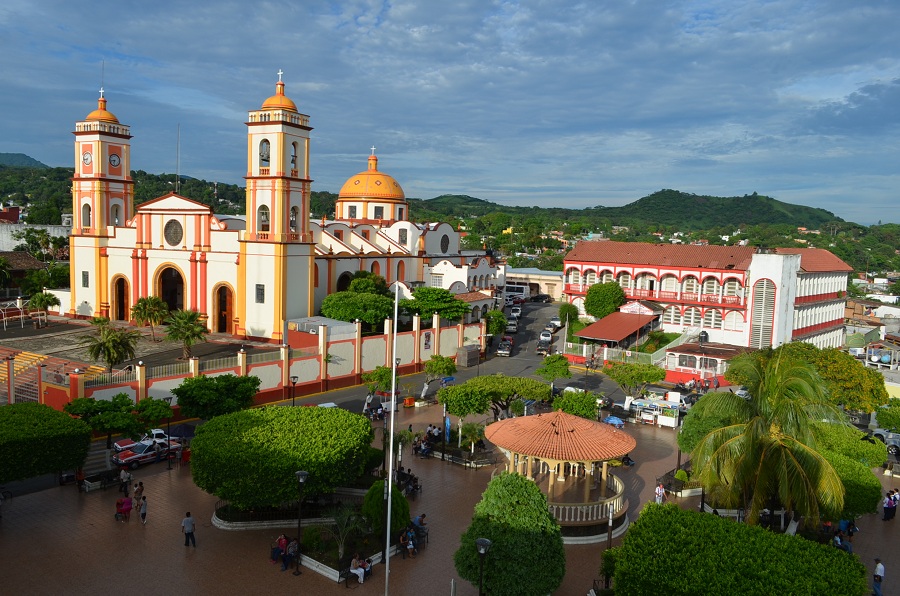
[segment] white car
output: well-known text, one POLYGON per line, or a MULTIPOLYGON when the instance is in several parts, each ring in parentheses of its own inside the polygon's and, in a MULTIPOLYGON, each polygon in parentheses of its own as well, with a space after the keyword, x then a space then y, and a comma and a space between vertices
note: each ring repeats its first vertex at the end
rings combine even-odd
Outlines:
POLYGON ((511 313, 512 317, 518 318, 521 317, 522 309, 520 306, 515 306, 511 309, 511 313))
POLYGON ((562 323, 560 318, 559 316, 555 316, 550 319, 550 324, 554 325, 554 327, 558 329, 562 327, 562 323))
POLYGON ((552 342, 553 340, 553 336, 551 332, 547 330, 545 330, 540 333, 539 340, 540 341, 552 342))

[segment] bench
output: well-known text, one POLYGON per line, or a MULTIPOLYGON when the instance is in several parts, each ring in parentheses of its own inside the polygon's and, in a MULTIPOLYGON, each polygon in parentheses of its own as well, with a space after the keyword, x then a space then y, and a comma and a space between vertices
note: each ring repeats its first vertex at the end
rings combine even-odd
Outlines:
POLYGON ((81 488, 84 492, 88 492, 113 485, 120 485, 119 470, 107 470, 97 474, 90 475, 85 477, 82 483, 81 488))
MULTIPOLYGON (((338 577, 338 583, 344 582, 345 588, 356 588, 359 584, 357 575, 352 573, 351 572, 350 564, 349 563, 340 570, 338 577)), ((364 574, 364 578, 367 580, 372 577, 374 565, 366 558, 367 564, 364 574)))

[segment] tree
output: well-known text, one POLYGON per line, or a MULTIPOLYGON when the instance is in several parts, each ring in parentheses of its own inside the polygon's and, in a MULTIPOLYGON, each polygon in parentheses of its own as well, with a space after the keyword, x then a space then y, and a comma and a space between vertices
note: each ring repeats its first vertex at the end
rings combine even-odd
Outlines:
POLYGON ((450 291, 435 287, 419 287, 413 291, 413 298, 400 300, 400 307, 409 314, 417 314, 424 318, 431 317, 435 312, 442 318, 451 321, 459 320, 471 311, 471 306, 455 297, 450 291))
POLYGON ((326 296, 322 303, 321 310, 322 315, 333 319, 350 322, 359 320, 372 327, 393 316, 393 298, 373 293, 358 293, 350 291, 338 292, 326 296))
POLYGON ((602 370, 608 377, 617 383, 626 396, 638 397, 643 394, 648 384, 659 382, 665 379, 666 370, 657 366, 646 364, 618 363, 611 363, 602 370))
POLYGON ((648 594, 682 594, 731 595, 739 585, 741 593, 756 595, 808 594, 868 594, 866 569, 859 559, 836 548, 823 546, 798 537, 774 533, 712 515, 681 509, 675 505, 651 505, 644 509, 625 535, 620 547, 615 548, 614 587, 617 596, 642 596, 648 594))
POLYGON ((89 425, 94 432, 107 435, 106 450, 112 449, 112 434, 124 434, 134 439, 138 438, 146 429, 135 414, 135 403, 127 393, 118 393, 108 400, 96 400, 92 398, 76 398, 64 406, 64 412, 79 418, 89 425))
MULTIPOLYGON (((831 403, 853 410, 872 412, 878 407, 889 402, 883 375, 876 370, 867 367, 847 353, 833 348, 820 349, 806 342, 791 342, 775 349, 761 350, 753 353, 754 357, 759 358, 763 363, 773 358, 801 359, 813 365, 819 376, 825 383, 826 393, 831 403)), ((736 371, 730 369, 725 378, 738 384, 745 384, 736 371)))
MULTIPOLYGON (((468 382, 461 385, 449 386, 438 390, 437 400, 446 407, 447 413, 458 417, 460 429, 463 428, 462 420, 470 414, 484 414, 491 406, 490 393, 483 388, 475 386, 468 382)), ((462 432, 460 432, 460 446, 462 439, 462 432)))
POLYGON ((521 475, 504 472, 490 481, 480 501, 475 507, 472 523, 461 536, 461 545, 454 555, 455 568, 462 578, 478 587, 482 563, 476 548, 475 539, 486 538, 493 543, 483 562, 484 568, 483 579, 485 592, 494 596, 535 596, 553 593, 561 584, 565 573, 565 554, 559 525, 549 511, 546 497, 535 483, 521 475), (541 570, 536 573, 522 573, 524 569, 541 570))
POLYGON ((204 325, 200 322, 200 313, 195 310, 178 310, 171 313, 165 321, 169 324, 166 330, 167 340, 175 342, 182 342, 183 352, 182 358, 186 360, 192 357, 192 347, 195 343, 206 340, 205 334, 209 332, 204 325))
POLYGON ((460 438, 461 442, 465 442, 470 444, 470 449, 471 453, 474 453, 475 445, 485 437, 485 427, 483 424, 472 422, 462 424, 460 431, 460 438))
POLYGON ((832 519, 843 510, 844 488, 837 473, 817 449, 811 421, 825 420, 841 423, 847 419, 824 395, 824 385, 812 366, 803 361, 785 358, 773 358, 764 363, 750 354, 732 359, 731 367, 746 380, 750 400, 725 392, 707 394, 693 407, 702 413, 715 412, 732 420, 729 425, 712 431, 699 442, 692 453, 693 466, 706 490, 715 493, 723 504, 748 506, 748 523, 757 524, 760 511, 780 504, 803 515, 811 523, 817 522, 821 515, 832 519))
POLYGON ((579 320, 579 312, 578 307, 570 303, 564 303, 559 306, 559 317, 561 322, 564 326, 571 323, 579 320))
POLYGON ((265 407, 243 410, 215 417, 199 427, 191 445, 192 452, 191 469, 194 482, 200 488, 243 509, 276 505, 296 500, 298 495, 296 471, 301 469, 310 473, 304 487, 304 496, 313 497, 353 482, 364 473, 373 436, 370 420, 341 408, 299 408, 265 407))
POLYGON ((597 401, 599 395, 594 393, 585 391, 575 391, 567 390, 553 400, 553 409, 591 420, 596 420, 599 408, 597 401))
POLYGON ((56 295, 45 292, 42 292, 37 294, 33 294, 29 300, 29 306, 36 311, 46 313, 50 306, 60 306, 60 300, 56 295))
POLYGON ((4 257, 0 257, 0 286, 5 288, 11 279, 11 272, 9 260, 4 257))
POLYGON ((171 418, 173 412, 172 408, 168 402, 157 398, 148 397, 139 401, 134 408, 134 414, 141 425, 146 429, 154 427, 162 420, 171 418))
POLYGON ((168 306, 159 296, 151 296, 139 298, 131 309, 131 317, 140 325, 149 324, 151 331, 152 341, 156 342, 155 331, 155 326, 159 326, 165 321, 169 314, 168 306))
POLYGON ((876 410, 876 419, 880 428, 896 431, 900 431, 900 400, 896 399, 891 399, 888 404, 876 410))
POLYGON ((92 322, 96 328, 93 334, 84 338, 81 343, 82 347, 86 349, 89 356, 93 361, 104 361, 109 371, 115 366, 135 357, 137 344, 141 338, 140 332, 133 330, 116 328, 109 325, 109 319, 95 318, 92 322))
POLYGON ((0 483, 22 480, 42 475, 80 467, 84 464, 90 444, 91 430, 88 424, 45 405, 32 402, 5 405, 0 408, 0 452, 3 456, 0 460, 0 483))
POLYGON ((455 375, 457 371, 457 367, 455 361, 449 357, 437 355, 432 355, 429 360, 425 363, 424 368, 426 375, 426 383, 430 383, 436 380, 455 375))
POLYGON ((377 391, 389 392, 393 385, 393 371, 391 367, 381 365, 372 371, 361 374, 362 382, 367 385, 369 392, 373 393, 377 391))
POLYGON ((464 385, 485 391, 489 396, 491 402, 490 406, 496 419, 503 413, 508 412, 511 404, 517 400, 525 400, 529 399, 537 401, 549 400, 551 394, 548 386, 535 379, 520 377, 512 377, 499 374, 495 375, 485 375, 468 380, 464 385))
POLYGON ((565 355, 561 354, 547 355, 543 360, 541 366, 536 369, 534 373, 550 382, 551 386, 557 378, 571 378, 572 375, 569 369, 569 362, 565 355))
POLYGON ((599 319, 600 319, 616 311, 618 307, 625 303, 626 298, 624 291, 617 282, 606 282, 608 283, 595 284, 590 287, 587 292, 584 303, 585 312, 599 319))
POLYGON ((69 288, 69 266, 57 263, 51 263, 47 269, 39 269, 26 272, 24 279, 20 283, 20 288, 22 295, 30 296, 44 291, 45 288, 54 289, 65 288, 69 288))
POLYGON ((484 316, 486 323, 486 333, 495 337, 499 337, 504 334, 508 321, 504 313, 500 310, 493 309, 487 312, 484 316))
MULTIPOLYGON (((383 536, 386 524, 385 513, 385 495, 386 489, 384 480, 377 480, 370 488, 365 495, 362 507, 362 513, 375 535, 383 536)), ((408 500, 397 485, 393 483, 391 493, 391 543, 395 542, 401 530, 410 524, 410 509, 408 500)))
POLYGON ((349 287, 349 291, 355 293, 368 293, 386 296, 393 300, 392 293, 389 291, 387 283, 384 277, 367 271, 357 271, 352 277, 349 287))
POLYGON ((346 542, 351 534, 364 529, 364 518, 357 510, 356 506, 348 504, 340 504, 327 515, 333 523, 317 526, 324 532, 330 535, 334 539, 338 549, 338 560, 343 560, 346 542))
POLYGON ((250 407, 261 383, 260 378, 255 376, 238 376, 231 374, 213 376, 202 376, 186 378, 179 386, 172 389, 172 393, 178 398, 177 402, 180 407, 182 416, 210 420, 215 417, 243 410, 250 407))

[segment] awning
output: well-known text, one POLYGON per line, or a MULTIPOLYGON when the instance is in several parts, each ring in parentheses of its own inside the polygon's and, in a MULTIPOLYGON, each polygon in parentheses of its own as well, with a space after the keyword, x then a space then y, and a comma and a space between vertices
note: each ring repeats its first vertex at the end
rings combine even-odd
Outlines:
POLYGON ((657 318, 656 316, 650 316, 642 314, 634 314, 618 312, 614 312, 574 334, 578 337, 593 340, 613 342, 618 342, 634 334, 657 318))

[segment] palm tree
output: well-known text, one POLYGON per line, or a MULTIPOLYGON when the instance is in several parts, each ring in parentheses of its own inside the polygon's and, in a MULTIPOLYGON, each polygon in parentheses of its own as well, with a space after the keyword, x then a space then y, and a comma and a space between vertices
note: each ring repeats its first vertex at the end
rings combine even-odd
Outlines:
POLYGON ((749 400, 728 392, 707 394, 694 408, 728 418, 733 422, 708 433, 697 445, 692 454, 692 461, 703 486, 724 504, 748 506, 748 523, 757 523, 762 509, 781 503, 786 509, 799 512, 810 522, 818 522, 821 513, 829 516, 838 514, 843 509, 844 487, 837 473, 816 449, 811 422, 824 420, 846 424, 843 414, 827 401, 823 383, 812 366, 803 361, 754 354, 734 358, 729 374, 743 380, 749 391, 749 400))
POLYGON ((56 295, 45 292, 43 292, 32 295, 29 301, 29 306, 34 310, 46 314, 47 309, 51 306, 60 306, 60 300, 56 295))
POLYGON ((192 357, 192 353, 191 349, 192 345, 200 341, 206 341, 205 334, 208 332, 206 328, 200 321, 200 312, 193 310, 179 310, 171 313, 166 320, 168 326, 166 330, 167 339, 171 341, 180 341, 183 345, 183 359, 187 360, 192 357))
POLYGON ((160 325, 165 321, 169 313, 168 306, 159 296, 152 296, 139 298, 131 309, 131 317, 141 325, 150 324, 152 341, 156 342, 154 327, 160 325))
POLYGON ((87 349, 89 357, 93 360, 106 362, 109 372, 115 366, 135 357, 137 343, 141 337, 140 332, 134 330, 120 329, 110 326, 108 319, 96 318, 92 322, 96 329, 95 333, 82 341, 82 346, 87 349))

